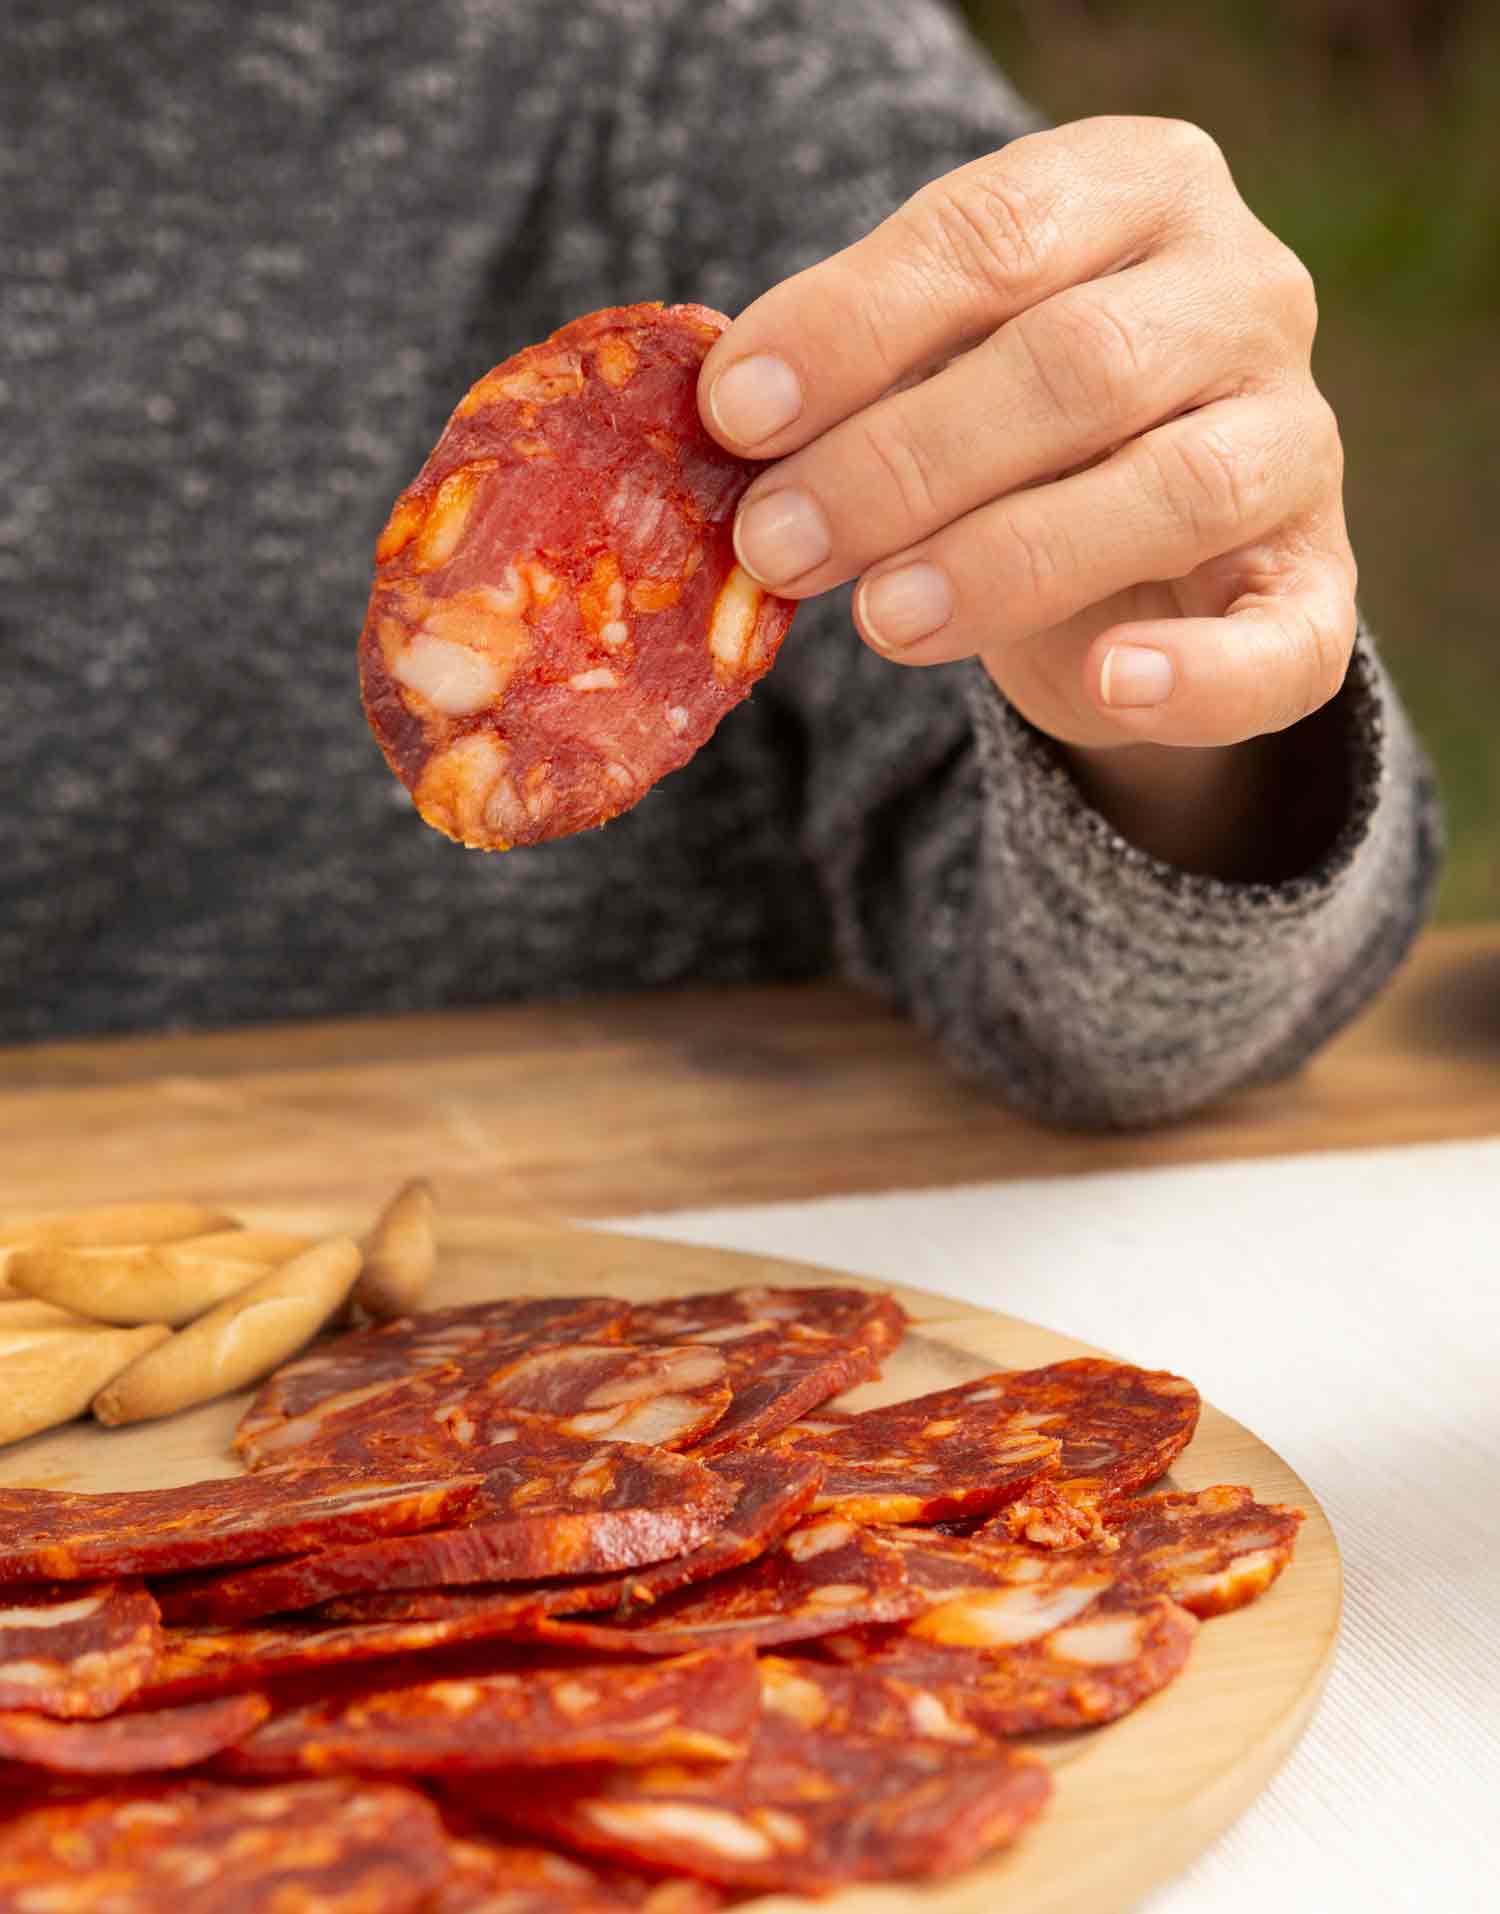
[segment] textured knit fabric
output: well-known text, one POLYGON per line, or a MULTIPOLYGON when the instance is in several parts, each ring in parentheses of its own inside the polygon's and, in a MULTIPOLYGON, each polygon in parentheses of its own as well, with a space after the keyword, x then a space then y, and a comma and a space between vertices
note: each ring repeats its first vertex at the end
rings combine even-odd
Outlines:
POLYGON ((884 664, 856 641, 843 593, 804 609, 775 672, 694 761, 605 831, 501 857, 460 850, 423 826, 382 763, 358 710, 353 659, 378 527, 466 385, 498 359, 587 309, 644 298, 699 300, 728 310, 864 232, 923 183, 1036 124, 938 0, 259 0, 9 0, 0 68, 0 688, 5 714, 0 822, 0 1036, 9 1039, 457 1004, 654 984, 803 977, 839 968, 890 995, 1001 1095, 1055 1119, 1109 1123, 1159 1118, 1299 1061, 1382 982, 1415 931, 1436 865, 1433 795, 1406 723, 1365 645, 1327 731, 1344 822, 1311 869, 1275 888, 1233 887, 1173 872, 1128 847, 1081 799, 1060 758, 968 665, 914 673, 884 664))

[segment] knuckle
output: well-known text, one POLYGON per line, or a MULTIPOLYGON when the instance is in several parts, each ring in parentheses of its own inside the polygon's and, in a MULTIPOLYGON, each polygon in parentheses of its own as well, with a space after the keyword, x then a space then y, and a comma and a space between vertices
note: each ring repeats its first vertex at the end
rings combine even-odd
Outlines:
POLYGON ((1055 410, 1081 424, 1096 425, 1101 417, 1119 413, 1147 379, 1146 348, 1138 324, 1120 311, 1117 299, 1082 291, 1058 297, 1016 322, 1034 372, 1055 410))
POLYGON ((990 295, 1005 296, 1040 279, 1056 246, 1055 222, 1045 207, 1009 172, 996 165, 962 170, 923 189, 910 204, 920 241, 947 275, 990 295))
POLYGON ((1170 502, 1170 506, 1196 547, 1222 550, 1257 522, 1267 487, 1266 460, 1262 447, 1244 434, 1215 423, 1163 437, 1152 446, 1158 484, 1170 502))
MULTIPOLYGON (((898 513, 911 527, 926 530, 944 519, 939 473, 942 462, 923 441, 901 409, 890 406, 864 426, 864 453, 877 469, 884 472, 894 494, 898 513)), ((898 534, 897 543, 906 543, 909 539, 898 534)))
POLYGON ((1204 128, 1195 122, 1178 118, 1166 118, 1157 122, 1166 156, 1178 164, 1201 174, 1229 174, 1228 162, 1218 141, 1204 128))
POLYGON ((1352 595, 1339 594, 1301 613, 1300 669, 1296 706, 1287 722, 1294 722, 1325 706, 1343 686, 1356 635, 1357 617, 1352 595))
POLYGON ((1049 609, 1056 595, 1059 581, 1070 569, 1066 540, 1059 530, 1028 508, 1018 505, 999 513, 990 531, 997 577, 1007 582, 1017 580, 1029 601, 1030 617, 1024 621, 1034 625, 1051 622, 1049 609))
POLYGON ((1338 417, 1333 407, 1322 393, 1315 388, 1312 409, 1313 443, 1318 456, 1334 481, 1335 488, 1341 488, 1345 465, 1345 449, 1338 417))
POLYGON ((1317 330, 1319 311, 1316 284, 1310 269, 1293 250, 1276 240, 1272 256, 1269 275, 1292 336, 1300 343, 1310 347, 1317 330))

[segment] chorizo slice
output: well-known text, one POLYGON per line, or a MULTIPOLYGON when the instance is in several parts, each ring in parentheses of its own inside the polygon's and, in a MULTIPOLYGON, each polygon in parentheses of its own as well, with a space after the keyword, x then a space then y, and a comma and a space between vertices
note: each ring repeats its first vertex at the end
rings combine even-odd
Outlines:
POLYGON ((448 1878, 424 1914, 630 1914, 710 1914, 722 1905, 722 1895, 704 1883, 653 1880, 615 1870, 600 1871, 547 1849, 489 1840, 476 1832, 450 1839, 448 1878))
POLYGON ((330 1470, 291 1482, 274 1472, 152 1490, 86 1493, 0 1486, 0 1584, 171 1573, 210 1565, 261 1560, 317 1545, 420 1529, 460 1515, 479 1493, 481 1476, 452 1470, 436 1479, 330 1470))
POLYGON ((122 1713, 103 1720, 59 1722, 31 1712, 0 1712, 0 1757, 63 1774, 126 1775, 191 1767, 231 1747, 260 1726, 272 1712, 265 1697, 247 1693, 156 1711, 122 1713))
POLYGON ((1042 1810, 1052 1788, 1043 1762, 954 1725, 936 1700, 929 1710, 867 1671, 764 1657, 759 1664, 762 1706, 751 1748, 745 1759, 717 1770, 684 1766, 579 1770, 549 1775, 545 1786, 465 1778, 457 1796, 468 1811, 559 1840, 580 1852, 751 1890, 822 1894, 856 1882, 941 1877, 1007 1844, 1042 1810), (920 1727, 922 1715, 947 1727, 934 1735, 920 1727))
POLYGON ((1118 1577, 1166 1595, 1202 1619, 1224 1614, 1254 1601, 1274 1582, 1291 1559, 1304 1512, 1297 1508, 1259 1503, 1247 1486, 1217 1485, 1196 1493, 1168 1492, 1107 1504, 1101 1513, 1104 1536, 1115 1551, 1113 1565, 1118 1577))
POLYGON ((112 1789, 89 1798, 39 1805, 0 1825, 0 1908, 66 1908, 69 1914, 160 1914, 161 1909, 185 1904, 249 1910, 318 1908, 320 1914, 417 1914, 448 1870, 445 1837, 434 1805, 412 1789, 342 1777, 251 1789, 195 1779, 112 1789))
POLYGON ((517 1413, 565 1438, 635 1443, 673 1450, 688 1447, 722 1418, 732 1399, 726 1363, 717 1350, 699 1346, 636 1346, 580 1344, 544 1344, 497 1366, 484 1345, 405 1382, 368 1392, 355 1391, 341 1405, 322 1403, 257 1446, 257 1451, 312 1466, 333 1460, 379 1468, 394 1459, 435 1466, 509 1438, 517 1413))
POLYGON ((532 1628, 535 1639, 550 1647, 619 1655, 680 1655, 719 1641, 742 1640, 763 1648, 829 1635, 845 1629, 903 1620, 926 1606, 924 1595, 909 1585, 901 1553, 880 1536, 832 1515, 799 1524, 776 1548, 750 1564, 618 1620, 538 1620, 532 1628))
POLYGON ((165 1629, 160 1656, 135 1700, 140 1706, 165 1707, 283 1679, 320 1678, 368 1663, 401 1661, 447 1648, 470 1638, 452 1621, 325 1625, 295 1617, 257 1625, 165 1629))
POLYGON ((338 1770, 430 1774, 600 1763, 633 1765, 658 1761, 723 1762, 745 1755, 759 1703, 754 1653, 739 1644, 648 1663, 582 1664, 458 1676, 312 1700, 281 1711, 221 1757, 217 1768, 226 1775, 263 1777, 338 1770))
POLYGON ((891 1543, 903 1552, 910 1581, 931 1599, 926 1611, 900 1628, 860 1632, 828 1640, 824 1651, 885 1677, 926 1689, 937 1696, 951 1715, 990 1736, 1009 1737, 1046 1729, 1080 1729, 1116 1719, 1167 1685, 1186 1664, 1199 1623, 1168 1597, 1117 1573, 1110 1551, 1090 1549, 1047 1551, 1020 1544, 905 1530, 888 1532, 891 1543))
POLYGON ((404 1383, 432 1369, 463 1360, 497 1369, 536 1343, 612 1340, 612 1329, 629 1315, 628 1304, 601 1297, 517 1297, 414 1314, 326 1339, 302 1357, 281 1367, 261 1388, 241 1419, 233 1446, 251 1468, 286 1460, 316 1429, 316 1423, 280 1434, 316 1408, 334 1415, 352 1398, 369 1400, 382 1389, 404 1383))
POLYGON ((398 499, 377 544, 375 579, 358 651, 364 710, 383 754, 428 824, 469 847, 497 850, 538 843, 604 823, 633 806, 658 779, 685 764, 773 662, 796 606, 763 590, 734 560, 733 514, 757 467, 722 451, 701 426, 695 401, 699 368, 728 319, 702 306, 646 304, 607 309, 581 318, 487 373, 462 399, 421 471, 398 499))
POLYGON ((326 1603, 319 1618, 335 1621, 468 1619, 477 1624, 490 1620, 495 1634, 525 1634, 539 1616, 616 1611, 622 1620, 650 1612, 663 1597, 736 1568, 762 1555, 807 1512, 821 1477, 821 1467, 812 1460, 758 1451, 716 1458, 708 1467, 736 1498, 721 1526, 699 1547, 679 1556, 616 1576, 472 1588, 432 1588, 351 1596, 326 1603))
POLYGON ((28 1588, 0 1598, 0 1708, 32 1710, 63 1719, 109 1715, 139 1688, 160 1654, 161 1632, 157 1604, 138 1580, 28 1588))
POLYGON ((618 1330, 623 1341, 703 1345, 718 1350, 727 1364, 733 1398, 726 1413, 697 1451, 706 1457, 754 1448, 820 1404, 874 1376, 904 1334, 906 1316, 891 1296, 850 1288, 777 1288, 755 1286, 686 1296, 674 1301, 636 1307, 618 1330))
MULTIPOLYGON (((925 1459, 947 1478, 964 1471, 962 1450, 968 1440, 978 1444, 1007 1432, 1038 1437, 1055 1443, 1055 1465, 1035 1473, 1036 1495, 1026 1483, 996 1498, 996 1505, 1015 1505, 1007 1525, 1013 1537, 1064 1546, 1099 1536, 1095 1515, 1100 1504, 1157 1479, 1190 1441, 1202 1406, 1196 1388, 1183 1377, 1099 1358, 1081 1358, 1029 1371, 1004 1372, 858 1415, 828 1408, 786 1432, 783 1440, 821 1455, 830 1467, 823 1494, 835 1494, 834 1458, 851 1471, 870 1470, 876 1443, 883 1443, 894 1467, 904 1450, 917 1476, 925 1459)), ((934 1497, 925 1515, 884 1516, 871 1512, 868 1519, 935 1521, 983 1514, 982 1495, 942 1510, 934 1497)))
POLYGON ((606 1573, 678 1556, 706 1541, 732 1507, 733 1495, 700 1461, 640 1445, 586 1442, 557 1435, 543 1425, 515 1417, 509 1430, 489 1429, 496 1446, 469 1454, 466 1465, 480 1474, 480 1489, 461 1526, 331 1548, 227 1574, 159 1584, 156 1595, 166 1617, 175 1622, 224 1623, 308 1608, 351 1592, 606 1573))
POLYGON ((1030 1425, 1060 1441, 1061 1449, 1054 1489, 1075 1506, 1092 1507, 1156 1481, 1190 1442, 1200 1414, 1201 1399, 1195 1386, 1184 1377, 1100 1358, 1077 1358, 1026 1371, 1011 1371, 950 1393, 979 1399, 990 1386, 998 1388, 997 1411, 1027 1419, 1030 1425))
POLYGON ((1012 1501, 1056 1469, 1060 1444, 1012 1415, 997 1411, 986 1391, 966 1398, 959 1390, 855 1414, 837 1412, 801 1421, 776 1439, 778 1448, 793 1454, 812 1454, 823 1466, 824 1478, 814 1503, 815 1510, 835 1511, 856 1522, 921 1523, 966 1519, 988 1513, 1012 1501))

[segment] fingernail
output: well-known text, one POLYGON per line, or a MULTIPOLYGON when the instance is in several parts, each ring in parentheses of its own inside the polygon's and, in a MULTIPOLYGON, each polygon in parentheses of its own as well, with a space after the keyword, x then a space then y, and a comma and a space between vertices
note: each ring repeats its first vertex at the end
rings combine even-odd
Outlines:
POLYGON ((929 562, 917 562, 868 580, 860 586, 858 611, 861 624, 870 641, 882 650, 898 650, 936 632, 951 619, 954 607, 952 588, 944 571, 929 562))
POLYGON ((831 551, 831 539, 825 519, 816 502, 803 490, 789 488, 757 497, 740 512, 735 525, 734 542, 740 565, 763 585, 773 589, 795 579, 827 559, 831 551))
POLYGON ((799 379, 790 365, 777 356, 757 353, 730 366, 711 385, 708 401, 711 418, 724 436, 740 445, 756 445, 792 423, 803 409, 803 397, 799 379))
POLYGON ((1172 659, 1160 650, 1128 644, 1113 646, 1106 654, 1101 668, 1100 687, 1103 704, 1115 708, 1155 706, 1166 702, 1174 689, 1175 675, 1172 659))

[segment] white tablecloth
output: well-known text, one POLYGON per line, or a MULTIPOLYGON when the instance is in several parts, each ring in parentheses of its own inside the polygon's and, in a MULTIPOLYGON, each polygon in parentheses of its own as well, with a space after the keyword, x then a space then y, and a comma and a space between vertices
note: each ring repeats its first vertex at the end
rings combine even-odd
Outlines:
POLYGON ((1182 1877, 1150 1900, 1148 1914, 1344 1914, 1344 1910, 1422 1910, 1424 1914, 1495 1914, 1500 1908, 1500 1140, 1486 1142, 1032 1182, 631 1219, 614 1227, 813 1261, 994 1306, 1193 1378, 1209 1398, 1280 1451, 1319 1496, 1339 1535, 1347 1574, 1344 1638, 1326 1696, 1308 1732, 1261 1799, 1182 1877))

